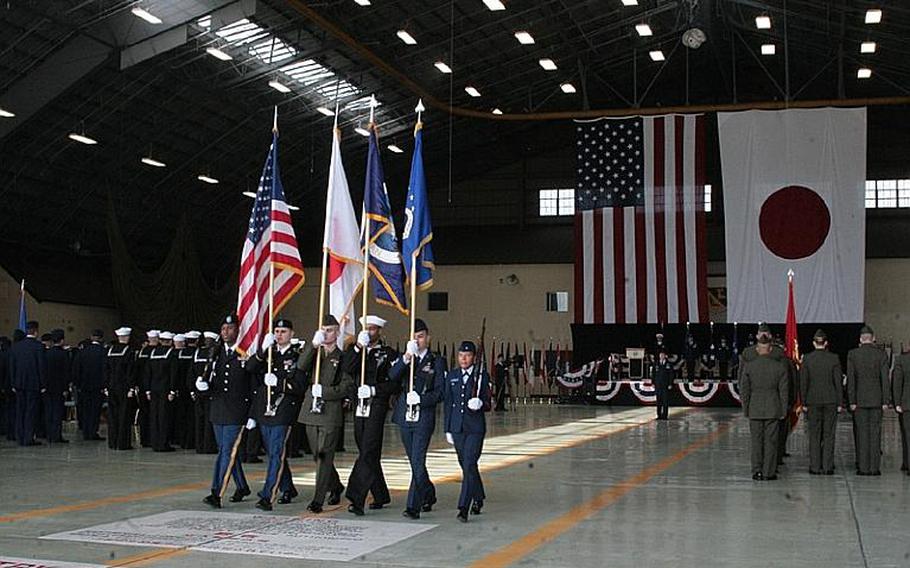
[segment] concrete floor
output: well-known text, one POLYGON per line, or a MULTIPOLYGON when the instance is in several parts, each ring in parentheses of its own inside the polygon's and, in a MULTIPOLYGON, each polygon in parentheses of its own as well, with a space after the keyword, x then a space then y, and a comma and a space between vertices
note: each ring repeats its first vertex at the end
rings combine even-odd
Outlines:
MULTIPOLYGON (((676 409, 668 422, 655 422, 650 409, 528 406, 506 414, 493 414, 482 463, 488 499, 484 513, 464 526, 454 519, 458 488, 454 457, 438 432, 430 470, 438 483, 438 508, 416 522, 438 525, 427 532, 349 562, 361 566, 558 566, 573 567, 712 566, 863 567, 910 566, 910 478, 900 473, 899 441, 894 413, 885 414, 883 477, 856 477, 852 471, 853 453, 850 423, 841 419, 836 476, 809 476, 804 424, 790 437, 790 457, 779 482, 753 482, 749 476, 748 425, 734 409, 676 409)), ((337 563, 145 547, 44 540, 40 536, 175 510, 208 510, 201 502, 209 482, 212 457, 183 451, 158 455, 150 451, 110 452, 104 442, 73 442, 66 446, 19 448, 4 440, 0 446, 0 558, 15 557, 120 566, 233 567, 333 566, 337 563)), ((309 457, 290 462, 302 491, 297 503, 276 508, 274 515, 305 515, 313 469, 309 457)), ((390 425, 386 438, 391 487, 403 487, 408 482, 396 429, 390 425)), ((365 521, 402 522, 403 492, 394 491, 392 508, 368 512, 365 521)), ((253 501, 225 506, 228 513, 254 513, 253 501)), ((263 464, 245 467, 255 488, 261 483, 263 464)), ((350 451, 339 458, 343 481, 354 454, 350 451)), ((353 517, 340 508, 324 513, 344 520, 353 517)))

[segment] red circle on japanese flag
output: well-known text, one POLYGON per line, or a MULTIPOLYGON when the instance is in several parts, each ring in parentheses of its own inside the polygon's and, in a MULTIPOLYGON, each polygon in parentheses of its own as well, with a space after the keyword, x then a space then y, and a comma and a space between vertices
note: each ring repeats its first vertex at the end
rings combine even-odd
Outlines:
POLYGON ((761 208, 759 220, 760 236, 766 247, 777 256, 785 259, 792 260, 809 257, 821 247, 829 234, 831 219, 829 210, 823 199, 810 188, 795 185, 785 187, 774 192, 766 199, 761 208))

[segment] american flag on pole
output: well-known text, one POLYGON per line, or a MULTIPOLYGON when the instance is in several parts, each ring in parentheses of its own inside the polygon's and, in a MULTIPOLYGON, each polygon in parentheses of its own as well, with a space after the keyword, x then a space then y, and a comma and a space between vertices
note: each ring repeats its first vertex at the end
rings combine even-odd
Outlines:
POLYGON ((575 323, 672 323, 709 321, 706 264, 705 209, 705 144, 704 117, 700 115, 667 115, 601 120, 577 123, 577 159, 575 235, 575 323))
POLYGON ((304 273, 291 217, 280 178, 278 162, 278 134, 276 125, 271 146, 260 180, 241 257, 240 280, 237 311, 239 323, 237 351, 248 356, 256 352, 265 334, 269 332, 271 316, 279 312, 304 283, 304 273), (270 300, 270 269, 274 265, 274 297, 270 300))

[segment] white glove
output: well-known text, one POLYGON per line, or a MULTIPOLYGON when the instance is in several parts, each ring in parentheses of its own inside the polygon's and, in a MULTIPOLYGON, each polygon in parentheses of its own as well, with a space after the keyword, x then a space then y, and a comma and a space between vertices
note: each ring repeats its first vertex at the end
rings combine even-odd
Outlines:
POLYGON ((482 402, 480 398, 475 397, 468 400, 468 409, 475 411, 482 409, 482 402))
POLYGON ((313 384, 312 387, 312 394, 314 398, 322 398, 322 385, 320 384, 313 384))
POLYGON ((370 343, 370 337, 368 332, 364 330, 359 333, 357 337, 357 344, 362 348, 366 348, 370 343))
POLYGON ((273 333, 267 333, 264 338, 262 344, 262 351, 264 352, 269 350, 275 343, 275 337, 273 333))
POLYGON ((253 418, 249 418, 247 421, 246 426, 245 426, 247 430, 251 430, 256 428, 256 422, 253 418))
POLYGON ((314 348, 318 348, 325 343, 326 336, 325 332, 320 329, 315 332, 312 339, 311 343, 314 348))
POLYGON ((407 405, 411 405, 412 406, 420 404, 420 398, 419 394, 415 391, 409 391, 406 396, 406 401, 407 405))
POLYGON ((903 409, 901 405, 896 405, 895 408, 896 412, 899 413, 903 413, 903 409))
POLYGON ((202 377, 197 377, 196 381, 195 386, 198 391, 203 392, 208 391, 209 387, 208 383, 203 380, 202 377))
POLYGON ((277 376, 273 373, 267 373, 264 377, 264 381, 265 385, 269 387, 273 387, 277 386, 278 382, 277 376))
POLYGON ((445 433, 446 441, 450 444, 454 444, 454 439, 452 433, 447 432, 445 433))
POLYGON ((418 345, 416 340, 409 340, 406 345, 406 352, 413 356, 418 354, 418 345))
POLYGON ((359 399, 366 399, 372 397, 376 390, 372 387, 367 385, 363 385, 358 388, 357 395, 359 399))

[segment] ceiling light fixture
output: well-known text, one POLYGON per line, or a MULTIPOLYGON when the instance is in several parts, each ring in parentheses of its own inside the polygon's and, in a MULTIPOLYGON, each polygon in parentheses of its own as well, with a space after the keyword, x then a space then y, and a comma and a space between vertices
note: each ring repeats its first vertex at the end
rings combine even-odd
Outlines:
POLYGON ((272 80, 267 84, 274 89, 282 93, 287 93, 291 92, 291 89, 282 83, 277 80, 272 80))
POLYGON ((769 29, 772 27, 771 18, 767 15, 760 15, 755 18, 755 24, 757 29, 769 29))
POLYGON ((502 115, 503 113, 503 111, 498 108, 494 108, 492 111, 492 114, 497 115, 502 115))
POLYGON ((6 118, 10 118, 15 117, 15 114, 2 108, 0 108, 0 117, 6 118))
POLYGON ((370 0, 354 0, 356 4, 360 5, 361 6, 367 6, 371 5, 371 4, 370 0))
POLYGON ((547 58, 539 59, 539 64, 544 70, 551 71, 556 70, 557 66, 555 62, 551 59, 547 58))
POLYGON ((87 136, 83 133, 77 133, 73 132, 68 135, 70 139, 86 145, 94 145, 98 143, 96 140, 87 136))
POLYGON ((860 52, 864 54, 871 54, 876 52, 877 47, 876 42, 872 41, 865 41, 867 42, 862 42, 860 48, 860 52))
POLYGON ((490 11, 501 11, 507 9, 501 0, 483 0, 484 3, 490 11))
POLYGON ((452 73, 452 69, 445 63, 441 61, 437 61, 434 65, 439 71, 443 73, 448 74, 452 73))
POLYGON ((402 41, 404 43, 408 45, 413 45, 418 44, 416 40, 408 31, 404 30, 398 30, 397 35, 402 41))
POLYGON ((665 56, 662 50, 653 50, 648 53, 652 61, 658 62, 665 61, 665 56))
POLYGON ((322 106, 316 108, 317 111, 322 114, 326 116, 331 117, 335 115, 334 111, 326 107, 322 106))
POLYGON ((142 157, 140 161, 145 164, 153 167, 162 168, 166 167, 165 163, 155 159, 150 156, 142 157))
POLYGON ((524 45, 528 45, 536 43, 533 37, 529 32, 525 31, 517 31, 513 34, 519 42, 524 45))
POLYGON ((638 1, 636 0, 622 0, 622 4, 625 6, 636 6, 638 5, 638 1))
POLYGON ((868 9, 865 15, 865 24, 878 24, 881 22, 883 14, 881 9, 868 9))
POLYGON ((573 84, 567 82, 562 84, 561 83, 560 87, 563 93, 570 94, 576 93, 576 89, 573 84))
POLYGON ((776 55, 776 45, 772 43, 767 43, 762 45, 761 46, 761 54, 767 56, 776 55))
POLYGON ((653 32, 648 23, 640 23, 635 26, 635 28, 640 37, 645 37, 652 36, 653 32))
POLYGON ((198 180, 208 184, 217 184, 220 182, 217 179, 205 174, 201 174, 197 176, 198 180))
POLYGON ((367 137, 371 136, 370 135, 370 131, 365 128, 361 126, 357 126, 355 129, 355 133, 356 132, 362 136, 367 137))
POLYGON ((872 73, 871 69, 867 68, 859 68, 857 72, 857 78, 860 79, 867 79, 871 77, 872 73))
POLYGON ((245 191, 241 194, 250 198, 255 199, 257 198, 257 194, 255 192, 249 191, 245 191))
POLYGON ((220 49, 214 47, 210 47, 206 49, 206 53, 220 60, 224 61, 233 60, 232 56, 225 52, 220 49))
POLYGON ((480 93, 475 87, 471 86, 467 86, 466 88, 465 86, 465 91, 472 97, 480 97, 481 95, 480 93))
POLYGON ((162 20, 141 7, 137 5, 131 9, 131 13, 136 16, 151 24, 156 25, 161 24, 162 20))
POLYGON ((387 146, 388 150, 394 153, 399 154, 403 153, 405 151, 398 146, 394 144, 391 144, 387 146))

